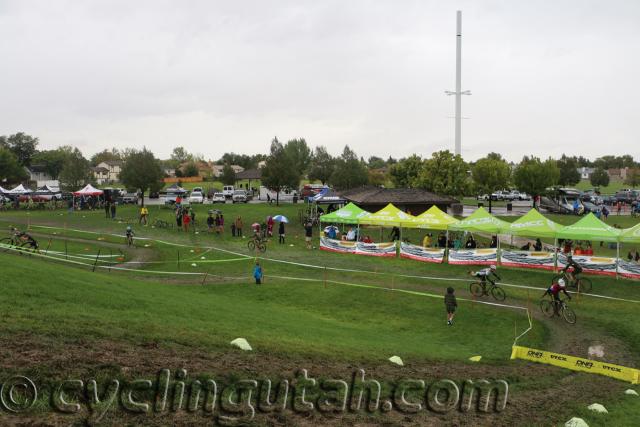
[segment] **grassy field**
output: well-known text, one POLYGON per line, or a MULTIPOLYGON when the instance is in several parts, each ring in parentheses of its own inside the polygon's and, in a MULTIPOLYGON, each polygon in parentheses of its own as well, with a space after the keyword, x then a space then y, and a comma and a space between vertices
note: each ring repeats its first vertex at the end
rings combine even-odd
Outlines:
MULTIPOLYGON (((138 239, 133 249, 123 245, 123 230, 136 213, 133 207, 119 208, 117 221, 104 219, 104 212, 0 212, 0 226, 29 226, 49 256, 0 253, 5 278, 0 308, 4 314, 0 340, 4 364, 0 371, 3 377, 21 373, 50 386, 63 377, 116 378, 125 381, 154 373, 163 368, 185 367, 203 378, 218 378, 227 383, 253 376, 278 378, 290 377, 295 369, 306 367, 319 378, 347 377, 360 366, 382 381, 385 393, 391 392, 401 378, 450 379, 504 378, 510 382, 510 404, 499 414, 451 413, 438 417, 436 424, 513 425, 561 424, 579 414, 591 425, 634 425, 640 414, 640 400, 622 394, 630 385, 602 377, 508 359, 514 338, 528 327, 525 310, 492 306, 469 300, 467 267, 421 263, 402 259, 384 259, 304 249, 303 229, 298 221, 298 205, 223 205, 227 226, 223 235, 134 226, 138 239), (286 245, 272 241, 260 261, 265 270, 265 285, 252 285, 251 270, 255 261, 243 238, 231 237, 228 225, 235 216, 242 216, 247 233, 249 224, 276 213, 289 216, 286 245), (447 286, 454 286, 460 305, 454 327, 446 326, 442 296, 447 286), (255 351, 244 353, 228 345, 236 337, 246 337, 255 351), (594 402, 603 403, 611 413, 605 418, 584 409, 594 402), (394 354, 406 361, 402 369, 386 361, 394 354), (483 357, 479 364, 467 361, 476 354, 483 357)), ((509 305, 531 309, 534 328, 521 339, 521 345, 585 357, 590 346, 602 345, 607 362, 640 367, 640 326, 637 303, 581 295, 572 304, 580 321, 572 327, 557 319, 543 319, 536 306, 552 273, 502 268, 500 272, 509 305)), ((289 412, 285 415, 258 414, 258 425, 285 421, 294 424, 384 423, 394 425, 434 423, 433 412, 409 416, 397 412, 368 415, 346 414, 344 418, 317 414, 308 419, 289 412)), ((595 276, 593 294, 640 301, 640 287, 638 282, 595 276)), ((84 412, 77 417, 44 414, 50 390, 46 388, 35 410, 25 416, 33 422, 67 423, 91 415, 84 412)), ((111 412, 101 421, 113 425, 128 423, 162 425, 168 418, 132 418, 125 413, 111 412)), ((152 206, 151 217, 172 218, 171 210, 152 206)), ((179 411, 172 422, 184 423, 201 421, 179 411)), ((203 221, 209 206, 196 206, 197 218, 203 221)), ((553 216, 560 223, 575 221, 575 217, 553 216)), ((21 422, 26 419, 13 415, 7 422, 21 422)), ((628 227, 632 220, 619 218, 618 222, 628 227)), ((418 240, 424 232, 410 236, 418 240)))

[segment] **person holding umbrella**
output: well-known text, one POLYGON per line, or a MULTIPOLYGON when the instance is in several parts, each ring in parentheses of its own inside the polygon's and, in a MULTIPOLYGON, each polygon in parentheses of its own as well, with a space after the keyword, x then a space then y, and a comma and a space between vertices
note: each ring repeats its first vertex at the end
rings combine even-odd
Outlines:
POLYGON ((284 224, 288 222, 288 220, 285 216, 281 215, 277 215, 272 219, 279 222, 279 228, 278 232, 279 236, 279 244, 284 244, 285 242, 285 226, 284 224))

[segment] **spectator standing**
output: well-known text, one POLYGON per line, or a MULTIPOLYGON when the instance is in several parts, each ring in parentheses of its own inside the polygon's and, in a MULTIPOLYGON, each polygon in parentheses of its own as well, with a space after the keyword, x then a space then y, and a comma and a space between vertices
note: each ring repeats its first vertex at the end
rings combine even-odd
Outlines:
POLYGON ((285 227, 284 222, 280 222, 279 225, 279 232, 278 230, 279 238, 279 244, 285 244, 285 227))
POLYGON ((149 212, 147 207, 146 206, 142 206, 140 210, 140 213, 139 224, 145 225, 146 226, 148 222, 148 218, 149 212))
POLYGON ((313 227, 311 221, 308 221, 305 225, 305 240, 306 248, 308 249, 312 249, 312 248, 313 227))
POLYGON ((255 281, 256 284, 259 285, 263 282, 262 281, 264 273, 262 268, 258 261, 256 261, 254 268, 253 274, 255 281))
POLYGON ((445 306, 447 314, 447 324, 452 327, 455 313, 457 306, 457 302, 456 298, 454 294, 454 290, 452 287, 448 287, 444 299, 445 306))
POLYGON ((183 227, 185 232, 189 232, 190 222, 191 224, 191 218, 188 211, 185 210, 182 217, 183 227))
POLYGON ((175 213, 176 217, 176 224, 178 228, 182 228, 183 222, 183 214, 182 209, 179 205, 176 209, 175 213))
POLYGON ((272 237, 273 236, 273 232, 274 222, 272 215, 267 218, 267 233, 268 237, 272 237))
POLYGON ((238 237, 242 237, 243 222, 241 216, 238 216, 235 221, 236 232, 236 236, 238 237))
POLYGON ((105 201, 104 207, 105 211, 105 218, 108 219, 110 218, 110 203, 109 201, 105 201))
POLYGON ((209 214, 207 218, 207 225, 208 231, 210 234, 213 230, 214 224, 214 220, 212 212, 209 212, 209 214))
POLYGON ((117 202, 113 201, 110 206, 111 218, 114 219, 116 218, 116 214, 117 202))
POLYGON ((219 227, 219 233, 223 234, 224 232, 224 217, 222 213, 220 214, 219 227))

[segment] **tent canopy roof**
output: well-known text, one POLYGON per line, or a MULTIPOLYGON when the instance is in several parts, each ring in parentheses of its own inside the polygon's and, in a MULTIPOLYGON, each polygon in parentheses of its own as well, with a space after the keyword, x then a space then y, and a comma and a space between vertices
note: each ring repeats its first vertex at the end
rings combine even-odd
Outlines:
POLYGON ((8 191, 7 193, 10 194, 25 194, 33 192, 30 189, 26 188, 21 184, 8 191))
POLYGON ((640 222, 633 227, 622 230, 620 236, 620 240, 623 242, 640 243, 640 222))
POLYGON ((90 184, 87 184, 85 187, 73 193, 74 196, 94 196, 103 194, 102 190, 97 189, 90 184))
POLYGON ((415 217, 402 211, 390 203, 386 207, 374 213, 362 217, 358 223, 366 225, 387 226, 417 227, 415 217))
POLYGON ((350 203, 342 208, 331 213, 320 216, 320 222, 342 223, 353 224, 358 223, 359 219, 369 214, 370 213, 360 208, 356 204, 350 203))
POLYGON ((541 214, 535 209, 531 209, 529 212, 512 223, 506 231, 511 235, 535 237, 556 237, 557 233, 563 226, 548 219, 541 214))
POLYGON ((449 229, 453 230, 490 233, 496 234, 501 231, 509 228, 510 224, 491 215, 482 207, 480 207, 468 217, 456 223, 450 225, 449 229))
POLYGON ((593 213, 590 213, 575 223, 561 228, 557 233, 557 237, 566 239, 579 240, 593 240, 614 242, 619 240, 621 231, 608 225, 597 218, 593 213))
POLYGON ((444 212, 436 206, 434 205, 426 211, 415 217, 415 220, 418 228, 432 229, 437 230, 445 230, 452 224, 459 222, 458 220, 444 212))

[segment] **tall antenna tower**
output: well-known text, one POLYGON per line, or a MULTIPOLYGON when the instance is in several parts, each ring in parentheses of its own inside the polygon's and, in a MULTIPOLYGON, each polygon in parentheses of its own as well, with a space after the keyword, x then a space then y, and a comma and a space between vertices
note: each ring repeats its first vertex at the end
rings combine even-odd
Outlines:
POLYGON ((462 12, 457 10, 456 21, 456 86, 455 91, 444 91, 448 95, 455 95, 455 154, 462 155, 461 140, 461 122, 462 118, 461 109, 461 95, 471 95, 471 91, 461 91, 461 59, 462 37, 462 12))

